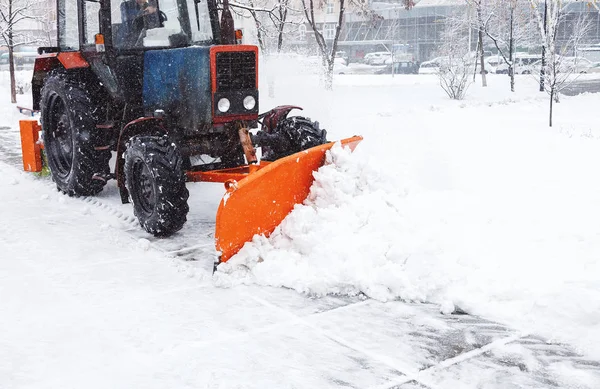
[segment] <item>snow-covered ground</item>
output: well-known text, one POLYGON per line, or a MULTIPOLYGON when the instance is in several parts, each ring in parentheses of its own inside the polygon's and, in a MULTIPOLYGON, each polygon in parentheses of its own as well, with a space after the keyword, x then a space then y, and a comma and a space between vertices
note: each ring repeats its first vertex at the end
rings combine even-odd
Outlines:
MULTIPOLYGON (((465 102, 449 101, 437 85, 435 76, 414 76, 338 76, 335 91, 318 95, 302 89, 300 103, 329 129, 333 139, 359 133, 366 138, 353 156, 339 151, 333 155, 334 164, 321 169, 308 204, 296 210, 269 241, 258 239, 230 264, 243 263, 250 266, 251 272, 226 270, 233 273, 227 280, 286 286, 310 294, 362 292, 381 301, 396 298, 456 305, 465 310, 572 344, 600 359, 600 184, 595 178, 599 164, 600 130, 596 110, 600 101, 599 93, 566 98, 556 106, 554 129, 547 126, 548 96, 538 92, 535 78, 518 77, 516 94, 509 93, 507 76, 489 76, 489 88, 472 85, 465 102)), ((300 87, 286 84, 294 81, 280 77, 276 98, 289 101, 300 87)))
MULTIPOLYGON (((282 104, 303 105, 305 114, 320 121, 332 140, 359 134, 366 138, 352 155, 336 147, 328 158, 333 163, 320 169, 307 204, 298 206, 270 239, 257 238, 212 277, 208 271, 215 256, 212 246, 212 222, 222 188, 214 184, 190 184, 190 222, 172 240, 152 240, 137 227, 129 205, 121 205, 113 183, 96 199, 72 199, 57 193, 49 180, 19 172, 17 120, 24 118, 7 102, 6 79, 1 77, 0 170, 0 334, 0 387, 16 388, 67 387, 382 387, 410 387, 473 388, 538 387, 525 380, 506 387, 500 379, 519 373, 533 376, 539 368, 522 334, 534 334, 555 342, 564 342, 589 358, 600 360, 600 182, 595 179, 600 160, 600 134, 596 110, 600 102, 600 94, 569 97, 556 106, 555 128, 547 128, 547 95, 537 92, 534 78, 518 77, 516 94, 509 93, 507 76, 489 76, 489 88, 472 85, 465 101, 449 101, 433 76, 345 75, 336 77, 333 92, 321 91, 316 77, 291 73, 262 78, 261 108, 282 104), (461 352, 433 357, 408 335, 427 329, 441 346, 452 339, 453 316, 442 316, 457 309, 504 324, 507 333, 475 341, 469 336, 457 343, 467 351, 492 343, 495 358, 505 362, 517 355, 522 372, 506 371, 485 360, 443 362, 461 352), (197 251, 193 262, 179 260, 182 242, 197 251)), ((597 387, 600 376, 563 362, 542 366, 554 384, 540 387, 597 387)))

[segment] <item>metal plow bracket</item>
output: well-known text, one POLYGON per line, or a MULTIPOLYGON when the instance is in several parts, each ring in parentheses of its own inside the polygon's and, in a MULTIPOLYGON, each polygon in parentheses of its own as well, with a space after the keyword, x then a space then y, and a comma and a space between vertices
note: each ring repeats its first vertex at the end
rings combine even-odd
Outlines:
MULTIPOLYGON (((221 262, 225 262, 238 252, 255 234, 263 234, 268 237, 273 231, 292 210, 295 204, 302 203, 309 193, 310 188, 314 180, 313 173, 324 164, 326 151, 335 144, 331 142, 302 151, 278 160, 251 174, 234 185, 230 185, 228 191, 223 198, 217 211, 215 237, 217 251, 221 251, 221 262)), ((362 139, 359 135, 341 141, 342 145, 353 150, 362 139)))

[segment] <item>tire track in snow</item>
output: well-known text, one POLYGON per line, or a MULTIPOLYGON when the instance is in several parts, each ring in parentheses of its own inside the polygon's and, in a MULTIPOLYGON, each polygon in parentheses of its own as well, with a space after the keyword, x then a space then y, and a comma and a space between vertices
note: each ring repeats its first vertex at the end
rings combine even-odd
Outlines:
MULTIPOLYGON (((186 245, 184 238, 165 240, 155 238, 144 231, 135 217, 126 213, 98 197, 92 196, 72 197, 60 192, 50 178, 44 177, 37 177, 33 179, 32 173, 23 172, 20 164, 21 160, 21 153, 6 153, 6 148, 1 141, 5 139, 0 135, 0 160, 10 166, 16 169, 16 175, 11 174, 17 181, 23 179, 35 183, 43 188, 45 193, 43 196, 56 196, 60 198, 63 196, 71 201, 77 201, 88 206, 92 207, 102 214, 107 214, 113 216, 117 222, 121 224, 123 232, 127 233, 132 239, 139 243, 143 239, 148 242, 149 246, 170 258, 175 258, 180 259, 178 266, 184 266, 187 262, 195 260, 198 256, 208 252, 207 248, 211 249, 214 247, 207 244, 197 245, 186 245), (172 245, 176 239, 175 248, 167 248, 159 243, 164 242, 172 245)), ((192 266, 188 266, 188 270, 194 270, 192 266)), ((4 172, 5 176, 9 173, 4 172)))
MULTIPOLYGON (((116 217, 119 222, 124 226, 124 231, 139 243, 142 238, 149 242, 149 246, 171 258, 176 258, 181 260, 178 265, 186 267, 192 272, 199 266, 192 266, 189 262, 207 259, 206 263, 216 260, 216 252, 212 243, 212 236, 210 232, 204 238, 211 241, 201 244, 187 244, 186 241, 194 235, 191 231, 186 234, 181 231, 172 236, 167 240, 158 239, 146 233, 139 224, 134 216, 127 214, 97 197, 69 197, 73 199, 77 199, 103 212, 116 217)), ((22 156, 18 126, 14 128, 5 126, 0 128, 0 160, 22 172, 22 156)), ((200 221, 188 219, 187 228, 201 229, 214 226, 214 223, 204 223, 200 221)), ((53 193, 59 193, 54 183, 48 179, 41 178, 37 181, 53 193)), ((200 266, 207 271, 212 271, 212 263, 200 266)), ((31 173, 24 174, 31 177, 31 173)))
MULTIPOLYGON (((402 363, 394 359, 378 353, 375 353, 349 340, 323 329, 317 325, 312 323, 305 318, 299 316, 292 312, 282 308, 256 296, 251 296, 255 301, 263 305, 288 316, 295 322, 301 323, 305 326, 310 328, 317 333, 331 340, 352 350, 360 353, 380 363, 381 363, 405 376, 400 383, 415 381, 429 389, 438 389, 437 387, 421 381, 418 376, 418 372, 413 371, 413 368, 402 363)), ((396 386, 395 382, 392 386, 396 386)))
POLYGON ((527 333, 520 335, 515 335, 494 341, 475 349, 458 355, 458 356, 446 359, 432 366, 422 370, 415 374, 407 374, 406 377, 400 380, 371 388, 372 389, 393 389, 407 383, 414 382, 431 389, 436 388, 436 385, 424 376, 430 373, 443 369, 447 369, 453 365, 461 363, 477 357, 495 348, 500 347, 526 337, 527 333))
POLYGON ((214 246, 206 244, 197 244, 187 245, 185 236, 172 236, 167 239, 156 238, 146 232, 140 225, 136 217, 125 213, 97 197, 79 197, 81 201, 113 216, 125 227, 123 231, 140 244, 147 244, 155 250, 160 252, 169 258, 178 259, 177 265, 185 267, 189 270, 194 270, 195 267, 190 264, 198 259, 208 252, 207 248, 212 249, 214 246), (164 247, 168 245, 172 247, 164 247))
MULTIPOLYGON (((253 295, 254 300, 263 305, 286 315, 294 322, 308 327, 316 333, 367 357, 375 364, 382 364, 403 375, 395 380, 371 387, 371 389, 407 389, 411 388, 430 389, 449 387, 446 383, 463 376, 475 375, 483 386, 471 386, 502 388, 506 386, 492 386, 493 382, 484 381, 490 376, 502 377, 506 374, 514 375, 517 386, 534 389, 561 388, 596 389, 584 383, 563 384, 565 377, 557 376, 556 367, 565 364, 572 365, 574 370, 598 378, 595 382, 600 382, 600 362, 588 359, 571 350, 569 345, 551 344, 543 339, 524 332, 520 333, 503 325, 470 315, 441 315, 437 306, 430 304, 415 304, 398 301, 383 303, 373 300, 350 304, 338 309, 349 311, 356 309, 355 316, 359 317, 370 311, 361 309, 366 305, 372 305, 378 311, 378 304, 400 304, 413 308, 418 316, 423 320, 406 325, 414 320, 410 315, 403 317, 396 315, 393 323, 388 320, 383 325, 387 327, 394 325, 406 338, 394 338, 393 333, 385 336, 398 342, 406 342, 414 354, 409 366, 388 352, 387 356, 378 344, 360 343, 361 331, 345 333, 337 330, 340 318, 327 318, 328 328, 322 322, 311 320, 322 314, 336 313, 336 309, 306 316, 299 316, 291 311, 253 295), (422 324, 431 319, 442 321, 452 328, 445 331, 434 325, 430 327, 422 324), (419 353, 432 356, 433 362, 416 369, 414 364, 419 364, 419 353), (477 338, 465 344, 463 338, 454 335, 469 335, 473 330, 477 338), (487 376, 481 371, 487 371, 487 376)), ((376 324, 370 331, 378 331, 376 324)), ((372 320, 382 320, 374 316, 372 320)))

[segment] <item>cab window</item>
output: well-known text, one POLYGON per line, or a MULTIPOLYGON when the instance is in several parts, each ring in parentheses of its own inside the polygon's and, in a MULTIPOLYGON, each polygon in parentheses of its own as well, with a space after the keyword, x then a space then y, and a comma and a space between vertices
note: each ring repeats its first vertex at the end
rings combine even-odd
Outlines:
POLYGON ((118 48, 177 47, 186 46, 195 42, 212 41, 212 29, 208 9, 207 0, 111 0, 111 19, 113 34, 113 44, 118 48))
POLYGON ((66 51, 79 49, 79 44, 77 3, 75 1, 67 0, 58 0, 58 18, 59 22, 58 29, 58 42, 60 49, 66 51))
POLYGON ((89 0, 83 2, 85 15, 84 24, 84 43, 87 45, 95 44, 95 35, 100 33, 100 3, 97 1, 89 0))

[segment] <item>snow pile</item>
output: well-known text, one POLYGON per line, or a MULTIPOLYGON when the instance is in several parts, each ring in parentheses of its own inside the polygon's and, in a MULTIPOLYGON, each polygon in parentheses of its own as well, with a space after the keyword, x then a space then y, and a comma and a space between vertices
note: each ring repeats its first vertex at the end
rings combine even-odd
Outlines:
POLYGON ((393 184, 394 180, 384 178, 371 166, 357 158, 337 143, 327 155, 327 164, 315 173, 315 182, 304 205, 298 205, 268 239, 258 235, 227 263, 220 265, 215 276, 218 285, 253 282, 264 285, 288 287, 312 295, 339 294, 355 295, 362 292, 368 296, 383 301, 399 297, 407 300, 424 301, 435 298, 449 281, 442 270, 444 265, 432 247, 430 234, 415 227, 408 214, 411 202, 406 195, 406 190, 393 184))
MULTIPOLYGON (((581 152, 591 146, 586 139, 562 139, 560 157, 538 137, 532 137, 531 147, 537 146, 537 161, 526 163, 521 153, 528 154, 528 138, 519 135, 522 146, 511 149, 511 160, 495 159, 489 147, 489 159, 499 166, 475 164, 468 153, 445 163, 448 185, 430 185, 428 175, 440 176, 440 165, 429 160, 418 175, 403 170, 395 177, 387 176, 371 162, 359 158, 360 150, 353 154, 336 145, 327 156, 327 164, 315 173, 315 182, 305 203, 297 206, 268 239, 258 236, 227 263, 220 265, 213 279, 220 286, 255 283, 261 285, 284 287, 315 296, 330 294, 355 295, 361 293, 381 301, 398 299, 439 304, 441 313, 450 314, 455 308, 543 335, 553 340, 569 342, 588 354, 600 357, 600 334, 590 329, 600 327, 600 261, 600 228, 592 223, 600 209, 593 199, 598 193, 599 186, 578 176, 575 166, 581 164, 581 152)), ((507 150, 493 140, 500 154, 507 150)), ((548 142, 554 144, 555 138, 550 135, 548 142)))

